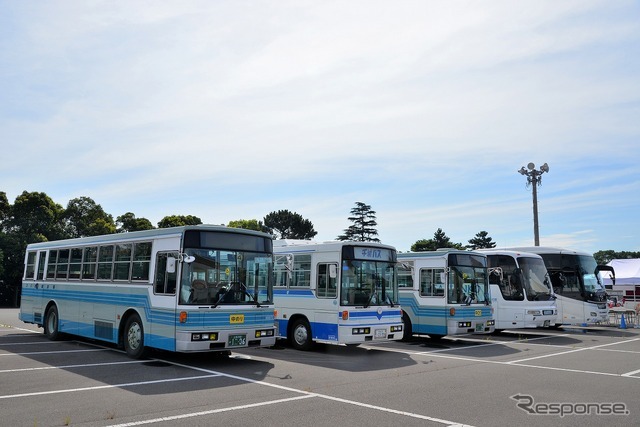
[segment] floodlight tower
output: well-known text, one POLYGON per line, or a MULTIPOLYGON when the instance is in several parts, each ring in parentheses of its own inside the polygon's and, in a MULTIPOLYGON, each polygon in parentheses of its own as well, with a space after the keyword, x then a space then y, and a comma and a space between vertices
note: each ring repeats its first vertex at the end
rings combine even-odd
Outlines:
POLYGON ((549 167, 547 163, 544 163, 540 168, 540 170, 535 170, 535 163, 528 163, 527 168, 523 166, 518 172, 523 175, 527 176, 527 186, 532 185, 533 205, 534 233, 534 242, 535 246, 539 246, 539 232, 538 219, 537 196, 537 186, 541 184, 541 175, 546 172, 549 172, 549 167))

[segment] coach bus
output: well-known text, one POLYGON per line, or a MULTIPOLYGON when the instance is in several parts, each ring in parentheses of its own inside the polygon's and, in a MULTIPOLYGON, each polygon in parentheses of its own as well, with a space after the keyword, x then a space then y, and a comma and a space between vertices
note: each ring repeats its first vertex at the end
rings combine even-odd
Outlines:
POLYGON ((268 234, 233 228, 200 225, 150 230, 30 244, 26 250, 21 302, 20 320, 44 327, 44 333, 51 340, 58 339, 63 333, 119 344, 133 358, 142 358, 148 348, 180 352, 217 352, 228 354, 233 349, 275 345, 275 333, 272 296, 273 272, 272 238, 268 234))
POLYGON ((314 343, 357 345, 366 342, 396 340, 402 339, 402 327, 401 310, 397 302, 398 296, 396 258, 396 251, 394 247, 372 242, 352 242, 340 241, 323 243, 303 240, 275 240, 274 244, 275 264, 274 268, 275 276, 274 298, 277 333, 279 338, 287 339, 297 350, 309 350, 314 343))
POLYGON ((399 271, 399 301, 403 309, 404 339, 408 340, 415 334, 426 334, 435 340, 446 336, 472 333, 485 334, 494 332, 494 316, 488 284, 486 255, 477 252, 449 249, 434 251, 398 253, 399 271))
POLYGON ((490 289, 495 318, 495 330, 548 327, 556 325, 557 315, 556 298, 553 292, 550 280, 543 259, 538 255, 532 253, 490 249, 488 250, 479 250, 487 256, 490 289))
POLYGON ((611 267, 598 265, 592 254, 568 249, 534 246, 528 247, 511 248, 519 251, 536 253, 542 257, 550 277, 554 292, 557 297, 556 301, 558 313, 557 326, 564 324, 585 326, 608 322, 608 314, 607 297, 600 271, 606 270, 611 271, 611 267))

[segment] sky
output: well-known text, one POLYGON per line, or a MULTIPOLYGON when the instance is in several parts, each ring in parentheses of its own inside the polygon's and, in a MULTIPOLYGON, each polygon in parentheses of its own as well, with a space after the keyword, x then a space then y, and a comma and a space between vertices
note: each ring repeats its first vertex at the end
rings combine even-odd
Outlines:
POLYGON ((43 192, 64 207, 74 198, 88 196, 114 217, 130 212, 155 224, 167 215, 194 215, 211 225, 242 219, 262 219, 271 211, 290 210, 313 222, 317 241, 333 240, 352 224, 348 219, 356 202, 366 203, 375 211, 379 240, 405 252, 418 240, 431 239, 440 227, 453 242, 465 244, 482 230, 500 247, 534 245, 532 188, 517 170, 531 163, 550 166, 537 189, 540 244, 593 252, 601 250, 640 251, 640 3, 633 1, 548 0, 494 1, 184 1, 0 1, 0 187, 12 204, 23 191, 43 192))

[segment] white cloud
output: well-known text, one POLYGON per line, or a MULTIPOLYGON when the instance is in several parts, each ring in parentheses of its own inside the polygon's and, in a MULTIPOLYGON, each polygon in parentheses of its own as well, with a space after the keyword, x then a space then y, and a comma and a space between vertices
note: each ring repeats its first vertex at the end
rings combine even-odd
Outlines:
POLYGON ((530 161, 551 164, 541 195, 542 231, 551 238, 593 229, 591 238, 574 241, 589 247, 618 240, 628 247, 640 231, 627 213, 637 209, 638 174, 636 170, 640 86, 636 83, 640 65, 636 52, 640 35, 636 3, 591 1, 389 2, 96 2, 80 5, 55 1, 34 9, 11 3, 11 25, 3 25, 0 54, 0 90, 11 103, 0 103, 0 128, 4 141, 11 141, 12 160, 0 168, 0 179, 11 199, 25 189, 66 198, 88 195, 117 215, 129 211, 157 222, 162 216, 182 211, 215 223, 244 218, 261 218, 272 210, 290 209, 312 220, 323 239, 333 238, 349 225, 346 219, 355 200, 365 201, 378 212, 380 238, 406 250, 416 239, 429 238, 439 226, 455 241, 464 243, 482 229, 498 241, 528 240, 531 235, 531 198, 516 170, 530 161), (609 196, 624 212, 598 209, 609 196))

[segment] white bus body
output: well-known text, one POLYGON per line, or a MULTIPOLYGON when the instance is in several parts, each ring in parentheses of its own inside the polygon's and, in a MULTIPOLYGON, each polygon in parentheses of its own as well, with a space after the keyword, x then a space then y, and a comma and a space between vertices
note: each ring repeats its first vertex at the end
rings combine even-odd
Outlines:
POLYGON ((44 327, 45 335, 56 340, 61 332, 122 345, 131 357, 142 358, 147 347, 179 352, 228 351, 234 348, 271 346, 276 343, 272 300, 273 268, 272 239, 268 234, 217 226, 186 226, 31 244, 27 246, 23 281, 20 320, 44 327))
POLYGON ((274 240, 275 274, 274 300, 276 311, 276 324, 278 337, 288 339, 293 347, 300 350, 308 350, 314 342, 322 343, 355 345, 372 341, 398 340, 402 338, 401 310, 397 303, 396 249, 391 246, 369 242, 328 242, 322 243, 303 240, 274 240))
POLYGON ((532 253, 500 250, 480 250, 487 255, 487 263, 489 271, 489 279, 492 302, 494 309, 496 330, 527 328, 548 327, 556 324, 557 316, 557 307, 550 281, 543 259, 538 255, 532 253))
POLYGON ((600 271, 604 266, 598 266, 592 254, 568 249, 532 246, 528 247, 509 248, 512 250, 535 253, 542 257, 550 277, 554 292, 557 297, 556 302, 558 313, 556 325, 576 325, 585 326, 603 323, 608 321, 608 312, 607 299, 600 271))
POLYGON ((399 301, 403 309, 403 318, 405 329, 404 338, 408 339, 414 334, 426 334, 433 338, 439 338, 444 336, 477 333, 486 334, 494 331, 493 309, 491 305, 487 275, 486 255, 473 251, 445 250, 403 253, 398 253, 399 273, 399 301))

